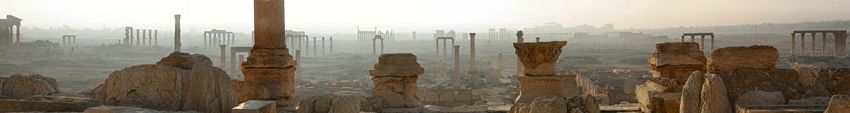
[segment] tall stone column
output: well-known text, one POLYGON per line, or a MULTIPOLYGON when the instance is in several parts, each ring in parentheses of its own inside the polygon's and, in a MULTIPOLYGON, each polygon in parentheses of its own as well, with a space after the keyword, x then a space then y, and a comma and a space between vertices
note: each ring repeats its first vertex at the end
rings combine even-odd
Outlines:
POLYGON ((458 89, 462 88, 461 83, 460 85, 461 80, 460 73, 459 75, 460 69, 460 58, 459 54, 460 46, 458 45, 454 45, 453 48, 453 57, 454 65, 452 70, 453 86, 454 88, 458 88, 458 89))
POLYGON ((317 48, 318 50, 317 43, 317 37, 313 37, 313 49, 312 47, 313 51, 312 49, 313 54, 311 55, 315 56, 318 56, 317 51, 318 51, 317 48))
POLYGON ((791 46, 792 46, 790 50, 790 56, 794 56, 795 51, 796 47, 796 33, 791 33, 791 44, 792 42, 791 46))
POLYGON ((210 34, 206 31, 205 30, 203 34, 204 48, 208 48, 209 44, 208 43, 208 34, 210 34))
POLYGON ((435 43, 436 46, 435 51, 436 49, 436 57, 437 55, 439 59, 440 53, 440 48, 439 43, 440 39, 438 38, 436 39, 435 40, 436 45, 435 43))
POLYGON ((139 29, 136 29, 136 37, 135 42, 136 42, 135 46, 140 46, 141 44, 141 36, 143 36, 139 34, 141 33, 139 29))
POLYGON ((150 30, 149 28, 148 33, 147 46, 152 46, 153 45, 152 41, 153 43, 153 30, 150 30))
POLYGON ((181 38, 180 21, 181 15, 179 14, 177 14, 173 17, 175 17, 175 21, 174 42, 174 52, 180 52, 181 50, 181 46, 182 46, 181 42, 181 38))
POLYGON ((158 36, 158 30, 155 30, 154 33, 154 37, 155 35, 154 40, 154 46, 158 46, 158 38, 159 34, 158 36))
POLYGON ((130 38, 130 32, 128 31, 132 28, 126 27, 125 28, 125 37, 123 41, 123 44, 128 44, 129 42, 128 41, 130 38))
POLYGON ((66 37, 68 36, 62 36, 62 46, 68 46, 67 44, 67 40, 66 37))
POLYGON ((141 45, 139 46, 143 47, 148 45, 146 44, 149 36, 147 35, 150 33, 146 32, 149 30, 142 29, 141 32, 142 30, 141 45))
POLYGON ((475 47, 476 49, 475 43, 475 39, 476 33, 469 33, 470 39, 470 72, 475 73, 476 73, 477 68, 476 67, 476 54, 475 47))
POLYGON ((329 37, 329 54, 333 54, 333 37, 329 37))
POLYGON ((812 36, 812 43, 811 54, 809 55, 814 56, 816 55, 816 36, 817 32, 813 32, 811 36, 812 36))
POLYGON ((821 53, 822 52, 821 56, 827 56, 826 53, 827 48, 826 44, 827 46, 827 40, 826 42, 827 37, 827 33, 822 33, 822 49, 821 53))
POLYGON ((376 41, 379 36, 380 38, 380 35, 376 35, 374 39, 373 37, 372 44, 372 55, 376 55, 376 42, 374 41, 376 41))
POLYGON ((228 71, 232 73, 236 72, 236 64, 237 66, 236 59, 237 61, 236 56, 236 52, 233 47, 234 47, 236 46, 231 46, 230 55, 230 62, 229 69, 228 71))
POLYGON ((384 39, 383 38, 379 39, 381 40, 380 43, 381 46, 380 51, 381 49, 380 53, 383 54, 384 54, 384 39))
POLYGON ((285 33, 283 0, 254 0, 254 26, 255 32, 254 45, 246 62, 242 63, 242 72, 245 77, 245 81, 249 82, 253 82, 268 88, 272 96, 266 99, 276 101, 276 105, 280 108, 287 109, 294 109, 295 101, 294 95, 295 89, 294 84, 294 80, 296 68, 287 48, 286 49, 285 33))
POLYGON ((305 37, 305 41, 304 42, 306 45, 303 47, 305 48, 303 52, 304 52, 305 56, 309 56, 310 50, 310 45, 309 40, 310 42, 310 37, 305 37))
POLYGON ((322 43, 320 44, 322 44, 321 48, 322 47, 321 49, 322 53, 321 51, 322 55, 325 55, 325 37, 322 37, 321 39, 322 43))
POLYGON ((21 32, 20 27, 20 25, 15 25, 16 29, 15 32, 16 30, 16 45, 19 45, 21 42, 21 35, 20 30, 21 32))
POLYGON ((804 32, 802 33, 801 34, 801 39, 800 37, 801 41, 801 51, 800 55, 802 56, 806 56, 805 47, 805 37, 806 33, 804 32))
POLYGON ((835 38, 834 43, 835 47, 834 52, 834 56, 841 57, 847 56, 846 55, 846 40, 848 36, 846 30, 845 32, 841 32, 834 34, 835 38))
POLYGON ((220 64, 219 68, 224 69, 228 68, 227 67, 226 58, 227 57, 226 52, 226 45, 222 44, 220 46, 219 44, 220 50, 220 64))

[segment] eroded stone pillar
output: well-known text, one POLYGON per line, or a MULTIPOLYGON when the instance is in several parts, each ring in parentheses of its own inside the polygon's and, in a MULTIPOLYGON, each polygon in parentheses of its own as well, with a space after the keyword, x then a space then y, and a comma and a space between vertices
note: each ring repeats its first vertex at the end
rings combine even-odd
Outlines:
POLYGON ((811 48, 812 46, 810 56, 815 56, 816 54, 816 36, 817 32, 813 32, 811 36, 812 36, 812 41, 811 41, 812 43, 811 48))
POLYGON ((219 68, 226 69, 227 65, 226 54, 226 45, 222 44, 220 46, 219 44, 220 50, 220 64, 219 68))
POLYGON ((136 38, 135 42, 136 42, 135 46, 140 46, 141 44, 140 30, 138 29, 136 29, 136 38))
POLYGON ((791 43, 790 56, 794 56, 795 51, 796 47, 796 33, 791 33, 791 43))
POLYGON ((475 39, 476 33, 469 33, 470 39, 470 65, 470 72, 475 73, 476 73, 477 68, 476 65, 476 58, 475 43, 475 39))
POLYGON ((321 51, 322 54, 324 57, 325 53, 325 37, 323 37, 321 39, 322 43, 321 43, 322 45, 321 48, 322 46, 321 51))
POLYGON ((330 43, 329 48, 329 53, 332 54, 333 54, 333 37, 329 37, 329 45, 330 43))
POLYGON ((835 38, 834 43, 835 47, 834 52, 834 56, 841 57, 846 56, 846 46, 847 32, 841 32, 833 35, 835 35, 835 38))
POLYGON ((460 75, 460 55, 459 57, 460 46, 458 45, 454 45, 453 48, 453 57, 454 65, 452 70, 452 74, 453 80, 452 78, 454 85, 452 85, 456 88, 462 88, 460 82, 462 82, 460 75))
POLYGON ((805 47, 805 37, 806 33, 804 32, 802 33, 801 34, 801 38, 800 36, 801 42, 801 51, 800 55, 802 56, 806 56, 805 47))
POLYGON ((174 42, 174 52, 180 52, 181 50, 181 46, 182 46, 180 37, 181 33, 180 26, 180 19, 181 15, 177 14, 173 17, 175 17, 175 21, 174 42))
POLYGON ((242 63, 242 72, 245 77, 245 81, 259 84, 269 89, 273 96, 264 100, 271 100, 276 101, 278 107, 294 107, 295 103, 294 93, 295 89, 294 84, 294 80, 296 68, 293 60, 286 47, 284 21, 284 4, 283 0, 254 0, 254 26, 255 32, 254 45, 246 62, 242 63))
POLYGON ((312 53, 313 51, 312 55, 314 56, 318 56, 317 51, 318 51, 317 48, 318 50, 317 43, 317 37, 313 37, 313 46, 312 50, 313 48, 312 53))
MULTIPOLYGON (((390 53, 386 54, 383 54, 379 57, 378 62, 370 72, 370 76, 374 86, 371 90, 371 93, 373 97, 373 102, 365 103, 375 108, 372 109, 378 110, 388 108, 410 108, 419 107, 422 105, 416 94, 417 90, 416 81, 419 75, 423 73, 424 70, 417 61, 417 57, 411 53, 390 53)), ((371 112, 368 109, 367 112, 371 112)))
POLYGON ((568 98, 576 96, 580 93, 576 85, 575 76, 577 75, 569 74, 555 74, 555 64, 562 51, 562 48, 568 43, 565 41, 554 41, 552 42, 520 43, 514 43, 514 47, 516 50, 516 54, 523 67, 524 72, 517 76, 519 83, 519 94, 515 101, 514 105, 520 105, 520 103, 525 103, 527 104, 538 97, 549 96, 558 96, 568 98))

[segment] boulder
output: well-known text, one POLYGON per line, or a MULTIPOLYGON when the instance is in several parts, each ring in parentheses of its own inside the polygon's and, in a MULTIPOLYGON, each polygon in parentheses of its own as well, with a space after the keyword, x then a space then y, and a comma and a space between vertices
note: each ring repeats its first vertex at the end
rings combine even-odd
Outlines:
POLYGON ((786 103, 785 97, 783 96, 781 92, 768 92, 756 90, 755 91, 751 91, 739 96, 735 102, 735 105, 782 105, 786 103))
POLYGON ((178 52, 173 52, 168 56, 163 58, 155 64, 172 66, 187 70, 191 70, 195 65, 212 65, 212 64, 211 60, 207 57, 203 55, 197 54, 193 54, 178 52))
POLYGON ((534 99, 527 107, 529 107, 529 112, 527 113, 566 113, 570 110, 568 110, 568 105, 566 100, 564 97, 556 96, 546 96, 542 97, 539 97, 534 99))
POLYGON ((0 99, 0 112, 6 113, 7 112, 79 112, 84 110, 87 108, 100 105, 100 103, 90 98, 75 97, 55 96, 33 96, 19 99, 0 99))
POLYGON ((770 71, 774 69, 777 63, 779 56, 778 49, 771 46, 756 45, 752 46, 746 47, 741 46, 720 48, 721 49, 714 50, 711 54, 711 59, 708 60, 708 73, 716 74, 720 74, 729 73, 736 69, 743 68, 750 68, 757 69, 765 71, 770 71))
POLYGON ((58 86, 56 80, 52 78, 42 76, 37 74, 33 74, 28 76, 23 76, 19 74, 17 74, 7 77, 0 77, 0 97, 22 98, 37 95, 44 95, 44 96, 52 94, 59 92, 58 86))
POLYGON ((702 86, 701 97, 701 106, 700 108, 702 113, 732 113, 731 105, 727 96, 726 87, 724 84, 723 79, 719 76, 714 74, 710 74, 706 76, 703 86, 702 86))
MULTIPOLYGON (((204 62, 211 62, 206 58, 199 58, 207 61, 200 61, 188 59, 169 61, 160 61, 162 64, 150 64, 138 65, 112 72, 101 87, 96 89, 93 94, 102 96, 95 96, 103 101, 108 105, 131 106, 161 110, 174 111, 196 111, 208 113, 217 113, 230 112, 230 109, 236 105, 236 95, 230 79, 225 72, 204 62), (183 62, 177 64, 193 64, 191 68, 179 67, 181 65, 165 65, 170 63, 162 63, 164 62, 183 62)), ((186 54, 178 53, 174 53, 163 59, 178 58, 187 58, 186 54), (184 55, 182 56, 173 56, 175 55, 184 55)), ((195 57, 206 57, 201 55, 189 55, 195 57)))
POLYGON ((825 112, 823 113, 850 113, 850 96, 846 95, 833 95, 830 100, 829 104, 825 112))
POLYGON ((680 113, 700 113, 700 109, 701 97, 700 92, 701 92, 705 77, 703 72, 695 72, 693 73, 692 73, 683 87, 681 94, 681 102, 679 106, 680 113))

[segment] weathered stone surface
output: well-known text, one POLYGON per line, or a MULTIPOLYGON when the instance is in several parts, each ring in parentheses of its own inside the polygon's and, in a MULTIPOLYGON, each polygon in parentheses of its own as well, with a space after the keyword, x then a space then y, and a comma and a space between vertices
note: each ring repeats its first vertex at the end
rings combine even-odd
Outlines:
POLYGON ((0 112, 57 112, 80 112, 90 107, 96 106, 100 104, 93 100, 89 98, 70 97, 54 96, 35 96, 31 97, 27 97, 22 99, 0 99, 0 112))
POLYGON ((751 91, 739 96, 735 102, 735 105, 781 105, 786 103, 785 97, 783 96, 781 92, 769 92, 761 91, 755 90, 757 91, 751 91))
POLYGON ((548 96, 554 96, 571 97, 578 96, 580 91, 576 83, 574 73, 569 75, 545 76, 525 76, 521 75, 516 77, 519 81, 519 94, 516 99, 514 103, 526 103, 530 102, 534 99, 539 97, 548 96))
POLYGON ((648 65, 654 78, 668 78, 673 79, 682 84, 687 80, 690 74, 695 71, 704 71, 705 69, 706 59, 699 47, 700 47, 698 43, 692 42, 668 42, 656 44, 656 49, 654 53, 648 59, 649 63, 648 65))
POLYGON ((722 48, 715 50, 711 53, 711 59, 708 60, 708 73, 716 74, 720 74, 729 73, 735 70, 741 68, 752 68, 761 70, 766 71, 770 71, 774 69, 776 64, 778 60, 779 54, 777 49, 771 46, 755 45, 754 46, 744 47, 740 46, 736 47, 728 47, 722 48))
POLYGON ((809 98, 793 99, 789 99, 787 102, 788 105, 826 105, 829 103, 830 99, 830 97, 807 97, 809 98))
POLYGON ((726 87, 723 80, 720 76, 714 74, 706 75, 706 78, 702 87, 701 96, 701 113, 732 113, 731 105, 727 96, 726 87))
POLYGON ((812 87, 805 87, 801 86, 794 71, 789 69, 776 69, 766 72, 759 69, 749 68, 744 68, 740 69, 737 69, 729 74, 724 74, 720 75, 724 80, 728 97, 730 102, 734 102, 742 95, 748 92, 757 90, 771 92, 782 92, 782 95, 786 97, 793 98, 806 97, 805 91, 808 90, 815 89, 812 87))
POLYGON ((371 90, 372 97, 370 98, 369 102, 372 108, 368 110, 378 110, 386 108, 409 108, 421 106, 421 103, 419 99, 416 95, 416 80, 419 74, 423 74, 423 69, 416 61, 416 56, 409 53, 392 53, 388 54, 384 54, 379 57, 379 63, 374 66, 374 69, 370 70, 371 78, 374 86, 371 90))
POLYGON ((692 73, 683 87, 680 106, 679 107, 680 113, 700 113, 700 109, 701 97, 700 92, 701 92, 705 77, 703 72, 694 72, 693 75, 692 73))
POLYGON ((850 113, 850 96, 844 95, 833 95, 830 100, 829 104, 826 111, 823 113, 850 113))
POLYGON ((354 95, 334 94, 329 94, 327 95, 323 95, 313 96, 303 100, 301 100, 301 103, 297 111, 299 113, 360 113, 362 105, 365 100, 365 98, 358 96, 354 95))
POLYGON ((655 94, 651 95, 651 103, 653 103, 649 106, 651 111, 654 113, 675 113, 679 112, 681 93, 657 93, 659 94, 655 94))
POLYGON ((33 74, 28 76, 23 76, 19 74, 17 74, 7 77, 0 77, 0 98, 4 97, 19 98, 27 97, 37 95, 48 95, 53 94, 59 92, 58 86, 56 80, 52 78, 42 76, 37 74, 33 74))
POLYGON ((510 109, 509 113, 599 113, 599 107, 595 102, 593 97, 588 95, 582 95, 569 98, 558 96, 544 96, 536 98, 529 103, 522 103, 516 104, 510 109))
MULTIPOLYGON (((232 107, 236 105, 236 96, 235 91, 227 74, 222 70, 202 62, 211 62, 210 61, 195 61, 195 63, 182 63, 185 64, 195 64, 190 68, 181 68, 171 65, 157 65, 151 64, 139 65, 130 67, 116 71, 110 74, 103 86, 92 92, 100 99, 109 105, 136 106, 160 110, 177 111, 190 111, 195 110, 200 112, 215 113, 229 112, 232 107)), ((171 54, 174 55, 188 55, 186 54, 171 54)))
POLYGON ((195 65, 212 65, 212 64, 211 60, 207 57, 203 55, 197 54, 193 54, 178 52, 173 52, 168 56, 163 58, 155 64, 163 65, 167 65, 176 67, 187 70, 191 70, 195 65))
POLYGON ((416 76, 424 73, 424 70, 416 60, 416 56, 410 53, 395 53, 391 54, 382 54, 379 58, 379 63, 374 65, 374 69, 370 71, 370 75, 375 77, 392 76, 416 76))
POLYGON ((232 109, 232 113, 277 113, 276 104, 275 106, 276 101, 263 101, 255 100, 251 100, 241 103, 232 109))
POLYGON ((267 88, 259 84, 252 82, 248 82, 236 80, 231 80, 231 83, 236 92, 237 102, 245 102, 249 100, 265 100, 270 98, 271 97, 271 93, 269 92, 267 88))
POLYGON ((551 42, 547 42, 525 43, 514 43, 515 52, 519 59, 523 67, 523 71, 527 76, 531 76, 546 75, 550 76, 555 74, 555 64, 562 51, 562 49, 567 43, 567 41, 555 41, 551 42))
POLYGON ((83 113, 197 113, 193 111, 163 111, 147 109, 135 107, 117 106, 98 106, 96 107, 91 107, 84 110, 83 113))
POLYGON ((534 99, 528 106, 529 108, 529 112, 527 113, 566 113, 569 111, 566 99, 564 97, 556 96, 542 96, 544 97, 539 97, 534 99))

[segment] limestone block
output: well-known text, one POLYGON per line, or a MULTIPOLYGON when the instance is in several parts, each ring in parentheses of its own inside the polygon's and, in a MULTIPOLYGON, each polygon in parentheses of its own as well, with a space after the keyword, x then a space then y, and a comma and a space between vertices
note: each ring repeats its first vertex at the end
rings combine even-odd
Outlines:
POLYGON ((539 97, 534 99, 528 106, 529 108, 529 112, 527 113, 566 113, 569 111, 568 108, 567 101, 564 97, 556 96, 542 96, 544 97, 539 97))
POLYGON ((271 94, 269 91, 269 89, 259 84, 253 82, 249 82, 237 80, 231 80, 231 82, 236 92, 237 98, 237 102, 245 102, 249 100, 265 100, 271 98, 271 94))
POLYGON ((531 102, 535 98, 545 96, 553 96, 572 97, 577 96, 581 93, 577 86, 575 78, 576 75, 570 75, 543 76, 525 76, 521 75, 516 77, 519 81, 519 89, 520 91, 515 103, 526 103, 531 102))
POLYGON ((681 93, 660 93, 656 94, 652 94, 650 99, 652 104, 649 106, 651 111, 654 113, 675 113, 679 112, 681 93))
POLYGON ((700 109, 701 97, 700 92, 701 92, 705 77, 704 78, 704 73, 700 72, 694 72, 693 75, 692 73, 683 87, 682 93, 681 102, 679 107, 680 113, 700 113, 700 109))
POLYGON ((193 111, 164 111, 154 110, 142 108, 135 107, 117 106, 99 106, 95 107, 91 107, 84 110, 83 113, 197 113, 193 111))
POLYGON ((455 92, 454 92, 450 90, 442 90, 441 92, 440 90, 439 97, 439 102, 451 102, 455 101, 455 92))
POLYGON ((739 105, 737 106, 744 105, 781 105, 786 103, 785 97, 783 96, 781 92, 768 92, 756 90, 755 91, 751 91, 739 96, 735 102, 735 105, 739 105))
POLYGON ((774 69, 778 60, 779 54, 777 49, 771 46, 755 45, 754 46, 744 47, 740 46, 734 47, 728 47, 722 48, 715 50, 711 53, 711 59, 708 60, 708 73, 717 74, 728 73, 736 69, 741 68, 752 68, 761 70, 766 71, 770 71, 774 69))
POLYGON ((473 101, 474 98, 471 90, 457 90, 457 93, 455 97, 455 101, 466 102, 473 101))
POLYGON ((695 71, 704 71, 705 69, 706 59, 699 47, 698 43, 692 42, 668 42, 666 43, 662 43, 656 44, 656 48, 654 52, 648 59, 650 71, 654 78, 668 78, 676 80, 678 83, 683 84, 688 78, 691 73, 695 71))
POLYGON ((515 52, 519 59, 523 67, 523 71, 525 75, 531 76, 546 75, 550 76, 555 74, 555 64, 562 51, 562 49, 567 43, 567 41, 555 41, 551 42, 547 42, 525 43, 514 43, 515 52))
POLYGON ((276 113, 277 111, 276 106, 274 101, 266 101, 254 100, 250 100, 242 103, 232 109, 232 113, 276 113))
MULTIPOLYGON (((384 54, 379 57, 379 63, 374 65, 373 69, 369 72, 374 86, 371 90, 372 97, 369 101, 370 105, 376 110, 387 108, 409 108, 421 106, 421 102, 417 96, 417 89, 416 82, 418 75, 423 73, 423 69, 416 61, 416 56, 409 53, 387 53, 389 54, 384 54)), ((373 108, 366 108, 371 110, 373 108)))
POLYGON ((830 99, 830 101, 826 111, 823 113, 846 113, 850 112, 850 96, 846 95, 833 95, 830 99))
POLYGON ((724 84, 723 79, 719 76, 714 74, 706 75, 706 78, 702 87, 701 96, 701 113, 732 113, 731 105, 727 96, 726 87, 724 84))

